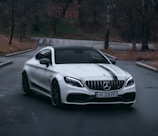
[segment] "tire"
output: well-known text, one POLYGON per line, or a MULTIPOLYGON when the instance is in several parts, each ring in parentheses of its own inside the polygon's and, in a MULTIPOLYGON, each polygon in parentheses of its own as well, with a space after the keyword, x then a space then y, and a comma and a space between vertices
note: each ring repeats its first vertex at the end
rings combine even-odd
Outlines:
POLYGON ((28 77, 26 73, 24 72, 22 75, 22 86, 23 90, 25 93, 25 94, 29 95, 33 95, 34 94, 32 90, 30 89, 28 77))
POLYGON ((59 108, 57 107, 61 107, 61 101, 60 88, 58 83, 55 79, 55 81, 53 81, 52 86, 51 99, 53 106, 59 108))

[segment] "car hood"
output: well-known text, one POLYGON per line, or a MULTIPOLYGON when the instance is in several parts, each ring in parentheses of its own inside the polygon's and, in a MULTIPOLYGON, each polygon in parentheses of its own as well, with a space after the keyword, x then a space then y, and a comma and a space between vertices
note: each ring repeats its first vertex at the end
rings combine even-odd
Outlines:
POLYGON ((105 80, 105 79, 108 80, 118 79, 119 80, 127 80, 125 79, 129 78, 130 74, 116 66, 112 64, 61 64, 56 67, 58 71, 59 72, 63 74, 64 76, 68 76, 80 79, 86 79, 105 80))

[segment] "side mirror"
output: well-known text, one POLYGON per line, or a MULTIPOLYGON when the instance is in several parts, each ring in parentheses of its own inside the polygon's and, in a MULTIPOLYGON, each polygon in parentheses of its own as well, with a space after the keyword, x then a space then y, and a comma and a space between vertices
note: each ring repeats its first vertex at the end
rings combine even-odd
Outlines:
POLYGON ((115 65, 116 64, 116 60, 112 59, 110 59, 111 63, 115 65))
POLYGON ((47 58, 43 58, 41 59, 40 60, 40 64, 43 64, 47 66, 48 67, 50 63, 50 60, 47 58))

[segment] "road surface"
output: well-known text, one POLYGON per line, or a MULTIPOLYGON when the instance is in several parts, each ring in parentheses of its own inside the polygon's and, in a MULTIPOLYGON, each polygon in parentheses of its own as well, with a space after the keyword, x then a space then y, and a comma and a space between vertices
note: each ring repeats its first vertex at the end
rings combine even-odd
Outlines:
POLYGON ((158 134, 158 74, 135 65, 135 62, 123 61, 117 61, 117 65, 129 72, 133 75, 136 81, 137 91, 137 101, 132 108, 125 108, 117 106, 103 105, 96 106, 92 105, 88 106, 65 106, 60 109, 53 108, 50 99, 41 95, 30 96, 25 96, 22 90, 21 83, 21 74, 23 65, 25 61, 31 57, 39 48, 37 50, 30 52, 10 57, 12 58, 13 64, 0 68, 0 136, 9 136, 13 135, 18 136, 157 136, 158 134))

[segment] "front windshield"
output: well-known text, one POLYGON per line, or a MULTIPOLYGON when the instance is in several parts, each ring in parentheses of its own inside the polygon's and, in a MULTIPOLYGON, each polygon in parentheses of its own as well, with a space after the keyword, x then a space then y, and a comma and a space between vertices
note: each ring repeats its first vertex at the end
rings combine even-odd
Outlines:
POLYGON ((109 61, 96 50, 94 49, 76 49, 72 48, 68 49, 62 49, 58 48, 56 49, 55 50, 55 58, 56 64, 64 64, 79 63, 104 63, 109 64, 109 61))

